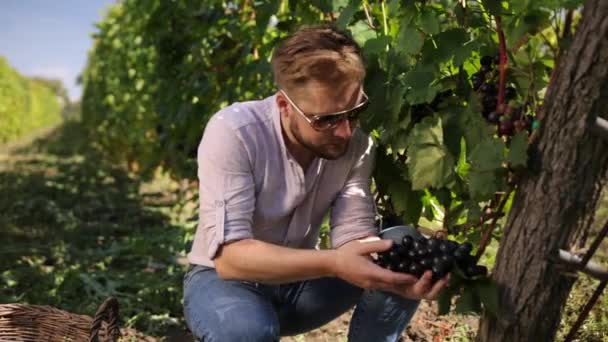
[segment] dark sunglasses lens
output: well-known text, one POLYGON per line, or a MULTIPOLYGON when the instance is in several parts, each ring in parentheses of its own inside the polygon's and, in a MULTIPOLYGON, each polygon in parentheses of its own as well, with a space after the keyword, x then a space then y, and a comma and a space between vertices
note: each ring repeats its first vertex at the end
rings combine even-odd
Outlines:
POLYGON ((315 120, 313 124, 314 127, 319 130, 323 130, 330 129, 335 127, 342 121, 347 119, 352 122, 358 120, 360 115, 367 107, 368 103, 366 103, 360 107, 345 113, 333 115, 328 115, 320 117, 315 120))
POLYGON ((315 128, 320 129, 329 129, 334 127, 338 124, 343 120, 347 118, 347 114, 345 113, 346 114, 330 115, 319 117, 315 122, 315 128))

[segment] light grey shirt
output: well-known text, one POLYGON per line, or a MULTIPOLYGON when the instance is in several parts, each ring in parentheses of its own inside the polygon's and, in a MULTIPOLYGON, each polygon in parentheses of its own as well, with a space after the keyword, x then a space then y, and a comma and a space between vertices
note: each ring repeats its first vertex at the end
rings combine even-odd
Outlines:
POLYGON ((263 100, 238 103, 229 106, 214 114, 206 126, 198 151, 199 205, 199 221, 193 244, 188 259, 190 263, 215 267, 213 262, 219 246, 230 241, 251 238, 274 244, 294 248, 315 249, 319 236, 319 230, 325 215, 331 208, 330 223, 330 235, 332 246, 336 248, 349 241, 371 235, 377 235, 377 229, 374 224, 375 210, 370 184, 375 152, 371 139, 358 128, 354 131, 346 154, 337 160, 314 159, 306 172, 288 151, 282 134, 279 111, 273 95, 263 100))

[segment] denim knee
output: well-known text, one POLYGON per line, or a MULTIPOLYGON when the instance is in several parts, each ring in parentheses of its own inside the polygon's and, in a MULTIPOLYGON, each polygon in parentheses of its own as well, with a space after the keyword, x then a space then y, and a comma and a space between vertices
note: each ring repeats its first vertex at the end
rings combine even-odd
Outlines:
POLYGON ((244 282, 236 281, 226 281, 219 278, 214 269, 197 267, 186 275, 184 282, 184 317, 189 328, 197 340, 208 342, 241 341, 279 341, 279 323, 277 315, 270 301, 263 294, 244 282))
POLYGON ((203 341, 216 342, 232 341, 247 342, 278 342, 280 338, 278 322, 271 322, 267 320, 259 319, 252 317, 248 317, 238 321, 230 322, 229 326, 219 327, 215 327, 215 329, 205 329, 210 332, 209 334, 209 339, 203 339, 203 341))

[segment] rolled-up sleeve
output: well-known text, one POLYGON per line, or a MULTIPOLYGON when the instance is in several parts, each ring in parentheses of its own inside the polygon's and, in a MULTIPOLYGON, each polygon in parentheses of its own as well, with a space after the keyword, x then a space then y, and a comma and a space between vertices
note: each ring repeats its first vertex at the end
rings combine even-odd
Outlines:
POLYGON ((197 234, 203 234, 208 257, 214 259, 220 246, 229 241, 252 238, 252 223, 255 204, 255 187, 253 179, 252 168, 246 145, 235 129, 231 128, 223 118, 220 112, 211 119, 207 125, 198 149, 199 208, 199 225, 197 234))
POLYGON ((355 162, 347 177, 346 182, 334 201, 331 211, 331 219, 330 224, 331 228, 330 235, 333 247, 337 248, 350 241, 372 235, 377 235, 378 232, 375 226, 375 207, 373 198, 370 187, 371 183, 371 176, 375 159, 375 150, 371 138, 364 137, 365 143, 361 144, 360 152, 357 153, 357 157, 355 162))

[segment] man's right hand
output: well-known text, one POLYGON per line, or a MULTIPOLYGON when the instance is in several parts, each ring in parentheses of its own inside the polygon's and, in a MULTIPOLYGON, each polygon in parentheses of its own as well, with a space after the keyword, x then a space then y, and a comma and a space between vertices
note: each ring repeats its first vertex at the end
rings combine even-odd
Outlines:
POLYGON ((375 264, 370 256, 371 253, 377 253, 389 250, 393 243, 392 240, 382 240, 368 241, 354 240, 338 248, 335 269, 335 275, 359 287, 366 289, 377 289, 396 294, 411 299, 419 300, 423 299, 434 300, 438 297, 439 293, 447 286, 449 279, 449 275, 433 284, 431 279, 432 275, 430 271, 425 272, 423 276, 418 278, 412 275, 395 272, 390 271, 375 264))
POLYGON ((347 243, 336 249, 336 255, 334 269, 335 276, 364 289, 377 289, 394 292, 396 288, 403 288, 414 284, 419 280, 414 276, 390 271, 375 264, 369 254, 383 252, 391 248, 393 242, 389 240, 364 241, 356 240, 347 243))

